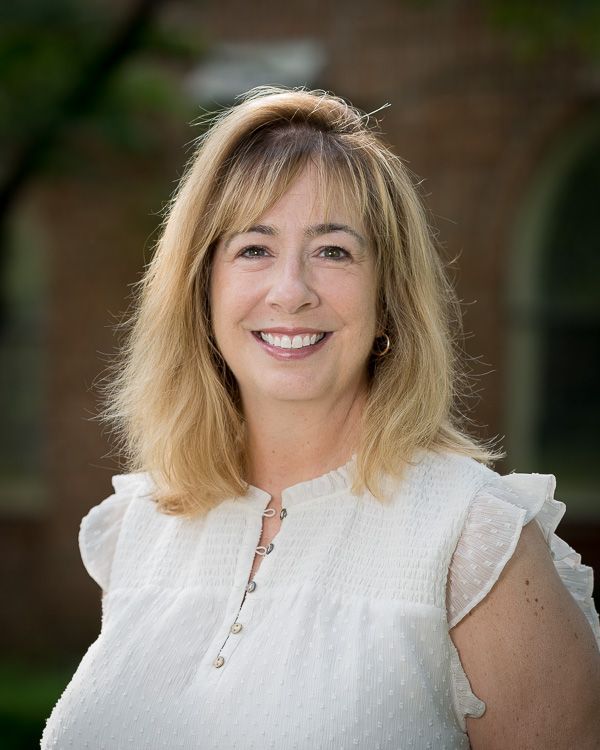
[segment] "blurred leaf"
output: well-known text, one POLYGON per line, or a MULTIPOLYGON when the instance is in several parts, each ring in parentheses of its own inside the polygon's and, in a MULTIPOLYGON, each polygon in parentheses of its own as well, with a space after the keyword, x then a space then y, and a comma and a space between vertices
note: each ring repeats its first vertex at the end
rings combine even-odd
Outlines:
MULTIPOLYGON (((482 0, 479 4, 489 25, 507 36, 515 58, 525 63, 538 61, 551 53, 576 53, 592 61, 600 59, 600 0, 518 0, 482 0)), ((456 0, 404 0, 413 7, 431 11, 437 6, 456 5, 456 0)))
MULTIPOLYGON (((63 102, 105 48, 123 20, 118 6, 114 9, 102 3, 78 0, 21 0, 0 8, 0 158, 6 170, 30 139, 37 137, 44 123, 51 123, 61 116, 63 102)), ((200 34, 164 28, 154 22, 142 26, 133 54, 120 65, 94 94, 82 114, 61 126, 63 130, 75 127, 105 139, 116 148, 131 151, 142 151, 156 146, 158 118, 187 118, 192 112, 177 77, 181 66, 197 61, 205 46, 200 34)), ((77 159, 60 153, 54 148, 41 153, 38 159, 38 169, 63 171, 78 164, 77 159)))
POLYGON ((184 97, 177 77, 158 62, 134 60, 122 69, 96 100, 93 107, 78 123, 78 128, 99 136, 119 149, 134 152, 143 152, 157 146, 160 133, 157 123, 164 118, 175 118, 180 121, 189 118, 192 113, 192 104, 184 97))
MULTIPOLYGON (((0 98, 0 139, 5 140, 20 138, 31 131, 38 120, 68 89, 78 72, 91 58, 106 34, 107 20, 80 14, 72 16, 66 13, 58 14, 49 21, 50 14, 45 1, 38 4, 39 17, 33 15, 32 1, 28 0, 25 4, 28 14, 19 19, 15 13, 11 19, 0 19, 0 79, 2 83, 0 98)), ((58 0, 56 11, 61 10, 61 5, 69 5, 63 0, 58 0)))
POLYGON ((195 61, 206 52, 207 44, 202 35, 196 31, 185 33, 178 29, 154 25, 144 31, 142 36, 143 40, 142 46, 146 51, 176 60, 189 61, 195 61))
POLYGON ((510 35, 513 50, 517 57, 525 61, 535 61, 551 53, 561 53, 576 52, 588 58, 600 58, 600 3, 596 0, 582 0, 539 2, 531 0, 484 0, 483 4, 490 24, 510 35))

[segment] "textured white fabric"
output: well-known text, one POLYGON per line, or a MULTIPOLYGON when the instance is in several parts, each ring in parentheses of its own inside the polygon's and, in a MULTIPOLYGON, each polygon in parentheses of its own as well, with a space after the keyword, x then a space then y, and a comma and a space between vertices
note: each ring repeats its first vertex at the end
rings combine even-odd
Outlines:
POLYGON ((245 592, 270 495, 252 486, 246 496, 225 501, 203 518, 191 520, 160 514, 151 497, 154 486, 146 473, 114 476, 115 493, 90 511, 81 523, 80 546, 85 567, 104 590, 102 628, 47 722, 40 746, 44 748, 245 750, 329 750, 356 747, 367 750, 469 748, 464 716, 482 716, 486 705, 473 694, 448 630, 490 590, 514 549, 523 523, 536 516, 545 532, 559 573, 588 617, 598 638, 598 619, 591 597, 591 571, 553 531, 565 508, 551 498, 553 475, 500 475, 466 457, 422 451, 401 483, 387 482, 391 500, 383 505, 367 493, 357 497, 350 492, 352 464, 284 490, 281 501, 288 514, 255 576, 256 590, 245 592), (217 655, 225 660, 220 668, 213 665, 217 655))

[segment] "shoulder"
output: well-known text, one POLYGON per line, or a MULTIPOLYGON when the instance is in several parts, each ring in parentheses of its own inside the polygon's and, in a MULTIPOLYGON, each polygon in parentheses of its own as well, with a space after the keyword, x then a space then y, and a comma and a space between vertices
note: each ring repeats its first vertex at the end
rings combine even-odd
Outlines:
POLYGON ((149 473, 134 473, 114 475, 111 479, 113 493, 91 508, 81 521, 80 534, 86 537, 102 535, 116 531, 121 524, 131 505, 137 500, 152 501, 155 486, 149 473))
POLYGON ((600 655, 590 624, 559 576, 544 533, 536 521, 524 526, 514 552, 491 590, 450 633, 474 692, 486 703, 486 711, 480 719, 468 718, 467 729, 473 750, 512 747, 595 748, 599 731, 600 655))
POLYGON ((453 548, 456 544, 473 499, 485 486, 494 484, 498 475, 485 465, 469 456, 452 451, 427 449, 419 451, 414 457, 407 475, 406 489, 409 495, 413 497, 415 503, 426 503, 427 507, 447 523, 448 544, 453 548))
POLYGON ((153 493, 155 486, 148 472, 113 475, 111 481, 114 492, 99 503, 91 508, 81 521, 78 539, 81 557, 88 574, 104 591, 108 591, 113 560, 126 518, 139 512, 154 511, 153 493))
POLYGON ((467 455, 444 449, 427 449, 417 449, 408 465, 409 469, 406 476, 409 484, 414 483, 427 483, 433 491, 439 491, 449 496, 455 492, 464 497, 466 493, 473 492, 484 485, 495 481, 498 476, 495 472, 482 463, 467 455))

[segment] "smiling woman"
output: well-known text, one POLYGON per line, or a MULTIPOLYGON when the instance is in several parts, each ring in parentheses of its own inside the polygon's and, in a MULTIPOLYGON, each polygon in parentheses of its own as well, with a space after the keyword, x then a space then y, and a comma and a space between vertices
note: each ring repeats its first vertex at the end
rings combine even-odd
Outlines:
POLYGON ((83 518, 79 540, 84 565, 104 591, 102 628, 47 722, 41 748, 80 747, 226 749, 443 748, 598 748, 600 684, 600 627, 592 596, 592 572, 554 532, 566 506, 554 498, 554 475, 496 473, 487 465, 502 454, 466 434, 458 408, 467 385, 460 361, 460 308, 432 238, 422 205, 407 169, 369 127, 369 117, 326 92, 260 88, 217 117, 195 153, 173 201, 156 252, 142 282, 130 332, 106 392, 105 418, 117 427, 130 472, 113 478, 114 493, 83 518))

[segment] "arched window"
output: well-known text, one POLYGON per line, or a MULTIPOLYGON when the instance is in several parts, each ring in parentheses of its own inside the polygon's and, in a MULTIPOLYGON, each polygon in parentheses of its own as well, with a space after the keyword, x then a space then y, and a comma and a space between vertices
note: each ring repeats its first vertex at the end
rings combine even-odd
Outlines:
POLYGON ((556 474, 560 482, 560 498, 568 503, 570 520, 600 520, 600 474, 598 470, 600 451, 600 214, 600 117, 592 117, 581 127, 567 136, 541 168, 523 208, 518 227, 508 287, 509 336, 506 446, 515 469, 556 474))

